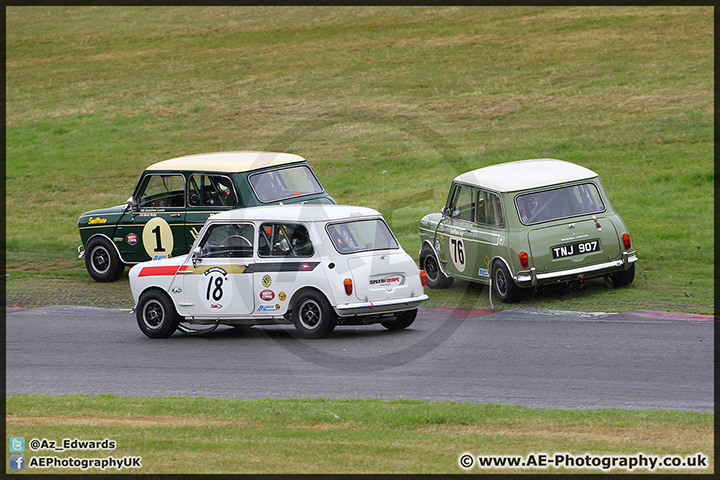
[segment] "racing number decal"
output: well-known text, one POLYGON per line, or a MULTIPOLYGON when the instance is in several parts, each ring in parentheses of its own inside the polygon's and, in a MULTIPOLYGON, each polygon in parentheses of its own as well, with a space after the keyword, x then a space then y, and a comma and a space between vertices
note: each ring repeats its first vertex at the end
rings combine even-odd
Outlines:
POLYGON ((456 268, 458 272, 462 272, 465 270, 466 262, 465 247, 462 239, 455 237, 450 237, 450 242, 449 246, 450 250, 450 255, 456 268))
POLYGON ((198 290, 198 294, 203 304, 208 310, 216 312, 224 310, 230 303, 232 297, 233 289, 231 288, 230 277, 224 269, 219 267, 214 267, 203 273, 200 279, 198 290))
POLYGON ((165 219, 158 217, 153 217, 144 227, 142 233, 142 239, 144 248, 146 252, 152 259, 167 258, 172 252, 174 245, 174 240, 171 228, 165 219))

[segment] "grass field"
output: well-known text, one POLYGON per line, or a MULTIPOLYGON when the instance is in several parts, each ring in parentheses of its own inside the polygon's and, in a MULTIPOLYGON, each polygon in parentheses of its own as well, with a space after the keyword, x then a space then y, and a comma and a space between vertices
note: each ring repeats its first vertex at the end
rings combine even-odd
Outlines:
MULTIPOLYGON (((7 9, 7 85, 6 152, 8 300, 19 303, 13 292, 32 288, 36 280, 63 278, 73 291, 95 290, 75 252, 80 240, 75 221, 85 210, 124 203, 144 168, 152 162, 189 153, 246 149, 290 151, 308 157, 328 191, 341 202, 378 208, 385 214, 406 250, 417 259, 419 218, 443 206, 451 179, 464 171, 500 162, 536 157, 555 157, 583 164, 599 173, 614 204, 627 223, 640 257, 636 281, 630 289, 608 290, 601 281, 591 282, 587 293, 542 292, 527 299, 522 306, 595 311, 615 311, 639 308, 707 313, 714 311, 713 286, 713 16, 711 7, 453 7, 437 8, 403 7, 181 7, 11 7, 7 9)), ((486 292, 459 281, 450 292, 431 291, 429 305, 489 308, 486 292)))
MULTIPOLYGON (((594 455, 692 456, 700 452, 708 457, 707 469, 656 469, 653 473, 710 473, 714 472, 713 413, 605 410, 549 410, 491 404, 475 405, 444 402, 306 399, 292 400, 233 400, 182 398, 124 398, 107 395, 55 397, 10 395, 7 404, 7 435, 25 437, 27 445, 33 438, 60 441, 66 438, 84 440, 114 440, 118 446, 112 451, 71 452, 74 458, 142 456, 142 468, 130 469, 122 473, 440 473, 462 473, 457 460, 465 452, 475 455, 516 455, 568 453, 575 456, 594 455)), ((601 469, 562 468, 484 469, 475 466, 470 473, 602 473, 601 469)), ((29 451, 26 456, 37 455, 71 456, 66 452, 29 451)), ((48 469, 42 473, 74 472, 66 469, 48 469)), ((613 469, 610 473, 628 473, 628 469, 613 469)), ((630 473, 651 473, 646 467, 630 473)), ((108 468, 105 473, 118 472, 108 468)))
MULTIPOLYGON (((707 7, 77 7, 7 7, 6 13, 6 298, 9 306, 76 304, 131 308, 127 279, 105 286, 91 281, 75 254, 79 241, 76 220, 86 210, 124 203, 144 168, 151 163, 183 154, 233 150, 277 150, 306 156, 329 193, 342 203, 373 207, 383 212, 406 250, 417 259, 419 218, 443 206, 451 179, 465 171, 500 162, 554 156, 598 171, 614 205, 628 225, 640 258, 635 282, 630 288, 609 290, 598 280, 583 293, 552 289, 529 295, 522 307, 588 311, 621 311, 639 308, 709 314, 714 312, 714 113, 713 8, 707 7)), ((116 454, 144 456, 142 473, 293 472, 461 473, 456 460, 465 451, 479 454, 578 453, 712 454, 712 414, 670 412, 552 411, 490 405, 308 400, 247 402, 193 399, 125 399, 114 397, 8 397, 8 435, 55 438, 115 438, 121 447, 116 454)), ((429 290, 429 306, 490 309, 487 289, 457 281, 448 291, 429 290)))

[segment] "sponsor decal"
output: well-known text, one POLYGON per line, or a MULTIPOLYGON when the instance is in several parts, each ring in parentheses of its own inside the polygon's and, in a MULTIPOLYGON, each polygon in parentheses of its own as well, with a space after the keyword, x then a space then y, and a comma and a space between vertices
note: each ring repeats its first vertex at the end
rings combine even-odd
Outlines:
POLYGON ((137 234, 133 233, 129 233, 125 238, 125 241, 130 245, 135 245, 139 242, 139 238, 137 234))
POLYGON ((403 279, 399 276, 394 276, 392 277, 388 277, 380 279, 373 279, 369 281, 370 285, 390 285, 400 283, 403 279))
POLYGON ((210 268, 204 272, 204 275, 209 275, 213 273, 219 273, 223 276, 227 276, 227 271, 221 267, 214 267, 210 268))
POLYGON ((221 309, 223 308, 222 304, 210 304, 210 308, 213 309, 221 309))
POLYGON ((280 306, 279 304, 275 304, 276 311, 277 310, 279 311, 280 310, 280 306))
POLYGON ((257 310, 257 312, 274 312, 279 310, 279 305, 260 305, 257 310))
POLYGON ((262 285, 267 288, 271 286, 272 284, 272 280, 270 276, 268 275, 264 275, 262 279, 262 285))
POLYGON ((484 258, 485 265, 488 266, 489 266, 490 262, 490 260, 488 256, 486 255, 484 258))
POLYGON ((308 270, 310 267, 311 266, 307 263, 303 263, 301 266, 301 269, 304 270, 308 270))
POLYGON ((269 290, 266 289, 261 292, 260 293, 260 298, 264 301, 269 301, 273 300, 275 296, 273 291, 269 290))
POLYGON ((169 256, 167 255, 162 255, 156 254, 158 255, 153 255, 152 260, 160 260, 169 258, 169 256))
POLYGON ((480 268, 478 271, 478 275, 482 277, 489 277, 489 274, 488 269, 480 268))
POLYGON ((278 295, 279 300, 284 302, 285 301, 287 297, 286 298, 286 293, 284 291, 280 291, 278 295))
POLYGON ((93 218, 94 217, 89 217, 88 222, 89 225, 102 224, 108 223, 106 218, 97 217, 93 218))

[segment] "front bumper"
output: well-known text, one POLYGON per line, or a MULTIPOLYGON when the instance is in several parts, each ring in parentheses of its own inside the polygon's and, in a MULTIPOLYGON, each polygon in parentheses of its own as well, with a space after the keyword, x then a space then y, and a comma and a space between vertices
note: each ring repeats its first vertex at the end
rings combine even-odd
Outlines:
POLYGON ((417 308, 421 302, 430 298, 425 294, 422 295, 398 299, 376 301, 374 302, 365 302, 342 304, 335 306, 336 311, 340 317, 344 317, 364 315, 378 315, 395 313, 407 310, 411 310, 417 308))
POLYGON ((543 284, 576 280, 581 275, 589 277, 597 277, 606 275, 630 268, 630 265, 638 260, 637 254, 634 250, 633 252, 623 252, 622 258, 614 261, 555 272, 537 273, 534 267, 527 271, 521 271, 514 277, 514 281, 521 286, 535 286, 543 284))

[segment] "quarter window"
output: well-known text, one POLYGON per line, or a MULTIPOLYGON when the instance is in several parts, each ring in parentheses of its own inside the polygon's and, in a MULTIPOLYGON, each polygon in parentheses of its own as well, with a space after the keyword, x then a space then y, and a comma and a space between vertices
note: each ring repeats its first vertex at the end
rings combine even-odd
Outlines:
POLYGON ((216 208, 221 207, 236 207, 238 202, 233 183, 228 177, 220 175, 194 174, 190 177, 189 185, 188 202, 191 207, 207 206, 216 208))
POLYGON ((258 242, 258 255, 266 257, 284 257, 288 256, 301 257, 308 257, 313 255, 314 249, 307 228, 301 224, 265 223, 261 225, 258 242))
POLYGON ((480 224, 498 227, 504 227, 504 217, 500 197, 496 194, 490 192, 479 190, 477 198, 477 222, 480 224))

